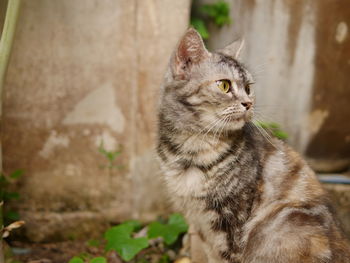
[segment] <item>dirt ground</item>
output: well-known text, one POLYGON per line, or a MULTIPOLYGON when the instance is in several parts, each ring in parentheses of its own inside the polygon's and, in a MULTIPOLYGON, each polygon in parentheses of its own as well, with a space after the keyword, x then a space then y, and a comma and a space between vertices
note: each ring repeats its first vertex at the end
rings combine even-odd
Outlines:
MULTIPOLYGON (((74 241, 70 241, 50 243, 30 243, 14 241, 10 242, 6 247, 7 255, 5 263, 67 263, 72 257, 77 256, 82 257, 87 263, 91 259, 98 256, 105 256, 108 263, 124 263, 115 251, 105 252, 103 248, 104 244, 97 246, 90 245, 88 241, 80 241, 76 240, 74 241)), ((144 262, 189 262, 187 256, 189 253, 189 246, 184 247, 178 246, 178 248, 171 249, 169 248, 165 249, 161 242, 157 245, 153 244, 148 248, 143 250, 133 259, 128 263, 144 262), (166 254, 168 258, 167 260, 162 260, 162 257, 166 254)))
MULTIPOLYGON (((69 241, 54 243, 39 243, 35 244, 15 241, 11 243, 12 256, 9 256, 5 263, 11 262, 32 263, 66 263, 74 256, 85 255, 89 254, 92 256, 99 256, 103 253, 103 249, 101 248, 89 246, 86 241, 69 241)), ((122 263, 118 256, 114 252, 110 252, 107 257, 109 263, 122 263)))

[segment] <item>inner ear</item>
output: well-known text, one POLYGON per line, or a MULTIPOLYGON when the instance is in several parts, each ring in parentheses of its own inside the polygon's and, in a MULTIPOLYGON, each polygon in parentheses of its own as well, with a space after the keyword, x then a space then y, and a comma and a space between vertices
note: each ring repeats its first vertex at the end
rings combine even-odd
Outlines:
POLYGON ((174 54, 171 64, 174 77, 178 79, 189 79, 191 69, 194 65, 198 64, 210 56, 210 54, 205 47, 204 43, 201 37, 198 32, 194 29, 190 27, 180 41, 174 54))
POLYGON ((243 39, 239 39, 230 44, 224 48, 220 50, 219 51, 219 52, 231 57, 236 58, 234 59, 239 59, 244 46, 244 41, 243 39))

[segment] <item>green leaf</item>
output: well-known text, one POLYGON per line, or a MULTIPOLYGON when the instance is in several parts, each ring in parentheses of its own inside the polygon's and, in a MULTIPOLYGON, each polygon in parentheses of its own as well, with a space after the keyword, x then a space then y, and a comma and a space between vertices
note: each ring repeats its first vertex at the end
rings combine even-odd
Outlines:
POLYGON ((83 252, 81 253, 77 256, 84 260, 84 262, 93 258, 93 257, 90 253, 86 252, 83 252))
POLYGON ((163 237, 165 240, 165 236, 169 235, 168 234, 167 228, 166 225, 158 222, 153 222, 149 224, 148 229, 148 238, 153 239, 151 238, 163 237))
POLYGON ((151 238, 163 237, 165 244, 170 245, 174 243, 177 239, 180 234, 186 232, 188 228, 188 226, 185 221, 182 215, 178 214, 175 214, 171 215, 167 224, 163 224, 158 222, 154 222, 149 225, 148 233, 148 237, 151 238))
POLYGON ((131 260, 134 256, 142 250, 148 247, 148 239, 144 237, 140 238, 131 239, 127 240, 123 246, 120 251, 120 254, 123 259, 127 261, 131 260))
POLYGON ((122 224, 126 224, 129 225, 133 228, 133 232, 140 230, 142 226, 140 222, 136 220, 129 220, 127 221, 126 221, 122 224))
POLYGON ((99 149, 98 147, 99 152, 105 156, 110 162, 113 162, 116 158, 116 157, 120 155, 122 151, 120 150, 113 151, 109 151, 104 148, 104 144, 102 140, 100 143, 99 149))
POLYGON ((107 153, 108 152, 104 149, 102 143, 98 149, 101 154, 106 155, 107 153))
POLYGON ((107 230, 105 234, 105 238, 107 241, 106 250, 115 250, 124 260, 129 261, 138 253, 143 249, 148 247, 148 239, 144 237, 138 238, 132 238, 131 235, 134 231, 140 227, 140 223, 137 221, 127 221, 127 222, 111 228, 107 230))
POLYGON ((93 258, 90 262, 91 263, 107 263, 106 258, 104 257, 97 257, 93 258))
POLYGON ((203 5, 200 9, 201 12, 205 14, 206 14, 211 17, 215 17, 217 13, 215 8, 214 4, 205 4, 207 5, 203 5))
POLYGON ((76 257, 74 257, 71 259, 70 259, 68 263, 84 263, 84 260, 82 258, 78 257, 74 256, 76 257))
POLYGON ((288 134, 285 132, 281 130, 277 130, 273 132, 273 135, 278 138, 284 140, 286 140, 288 138, 288 134))
POLYGON ((200 9, 201 12, 212 18, 215 24, 220 27, 226 24, 230 24, 231 23, 230 14, 230 7, 228 3, 224 1, 217 1, 216 3, 203 5, 200 9))
POLYGON ((280 139, 285 140, 289 137, 289 135, 281 129, 279 124, 274 122, 255 122, 255 125, 260 127, 264 129, 268 132, 269 132, 274 136, 280 139))
POLYGON ((10 178, 13 179, 17 179, 21 177, 23 175, 24 171, 20 169, 16 170, 10 174, 10 178))
POLYGON ((254 123, 255 125, 265 129, 269 128, 268 124, 265 122, 255 121, 254 123))
POLYGON ((215 19, 215 21, 216 25, 221 26, 226 25, 224 24, 229 24, 231 23, 231 19, 229 17, 223 16, 217 16, 215 19))
POLYGON ((280 129, 280 125, 278 123, 272 122, 267 124, 269 125, 269 127, 273 129, 280 129))
POLYGON ((111 161, 113 161, 115 158, 114 154, 112 153, 114 152, 107 152, 106 157, 111 161))
POLYGON ((187 231, 188 230, 188 226, 184 218, 181 214, 175 213, 171 215, 169 219, 169 225, 171 225, 180 232, 182 233, 187 231))
POLYGON ((209 37, 209 33, 205 24, 204 20, 197 18, 192 18, 191 20, 191 24, 199 33, 203 39, 208 39, 209 37))

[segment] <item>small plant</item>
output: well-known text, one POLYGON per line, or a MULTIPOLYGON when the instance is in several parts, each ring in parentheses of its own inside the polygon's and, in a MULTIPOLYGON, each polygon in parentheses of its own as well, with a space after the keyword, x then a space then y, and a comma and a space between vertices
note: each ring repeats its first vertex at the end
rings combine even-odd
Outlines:
POLYGON ((282 140, 286 140, 288 138, 288 134, 282 130, 279 124, 274 122, 267 122, 257 121, 259 122, 255 122, 255 125, 262 128, 272 135, 282 140))
POLYGON ((104 145, 103 141, 102 140, 98 149, 101 154, 107 159, 107 165, 103 165, 102 168, 106 168, 108 169, 110 174, 112 174, 112 170, 116 168, 122 168, 122 166, 115 164, 117 158, 122 152, 122 148, 120 147, 116 150, 110 151, 105 148, 104 145))
POLYGON ((186 232, 188 228, 188 227, 182 215, 178 214, 174 214, 169 217, 168 223, 164 224, 159 222, 154 222, 149 225, 148 230, 148 238, 150 239, 160 237, 162 237, 166 245, 172 245, 177 239, 180 234, 186 232))
POLYGON ((136 230, 140 229, 141 225, 138 221, 129 221, 109 229, 107 231, 105 234, 105 238, 107 241, 106 249, 107 251, 111 250, 115 250, 124 260, 128 261, 132 259, 135 255, 143 249, 148 247, 148 239, 145 237, 134 238, 132 235, 136 230))
POLYGON ((191 25, 196 29, 203 39, 208 39, 209 37, 209 33, 206 25, 204 20, 200 18, 196 17, 192 17, 191 20, 191 25))
MULTIPOLYGON (((21 195, 17 192, 9 191, 8 189, 10 185, 16 183, 18 180, 23 174, 23 170, 18 169, 20 170, 16 170, 9 175, 7 175, 3 173, 0 175, 0 197, 5 203, 8 202, 15 200, 19 200, 21 195)), ((15 211, 5 209, 4 212, 4 221, 5 225, 11 224, 15 221, 19 220, 19 214, 15 211)))
MULTIPOLYGON (((107 263, 107 261, 105 257, 95 257, 93 258, 88 262, 93 263, 107 263)), ((83 263, 86 261, 81 257, 74 257, 68 262, 71 263, 83 263)))
POLYGON ((221 27, 225 25, 229 25, 231 23, 230 14, 230 8, 228 3, 224 1, 220 0, 215 3, 211 4, 206 4, 201 7, 201 9, 202 13, 208 16, 217 26, 221 27))
MULTIPOLYGON (((142 228, 140 222, 134 220, 128 221, 110 228, 105 232, 104 239, 106 240, 105 247, 105 252, 114 251, 125 261, 129 261, 133 259, 141 252, 146 255, 150 253, 145 250, 158 242, 164 242, 165 246, 168 247, 175 244, 181 234, 185 233, 189 229, 182 215, 178 214, 172 214, 169 218, 167 223, 155 222, 150 223, 148 226, 142 228), (139 234, 145 231, 147 233, 139 234)), ((105 255, 93 258, 90 256, 84 256, 80 255, 72 258, 68 263, 83 263, 87 262, 92 263, 106 263, 106 259, 105 255)), ((169 263, 169 257, 167 254, 163 254, 157 262, 160 263, 169 263)), ((136 263, 149 263, 145 257, 136 258, 136 263)), ((98 243, 93 242, 95 246, 98 243)))
MULTIPOLYGON (((1 173, 0 176, 0 203, 1 209, 5 203, 14 200, 18 200, 20 197, 19 193, 17 192, 8 191, 9 186, 14 183, 22 176, 23 172, 22 170, 17 170, 8 175, 1 173)), ((2 222, 0 228, 0 238, 5 238, 9 236, 11 231, 22 226, 24 223, 24 221, 19 221, 19 215, 17 212, 9 210, 4 206, 3 213, 4 211, 2 221, 6 227, 3 227, 2 222)))
POLYGON ((209 39, 209 33, 207 27, 207 23, 213 22, 216 26, 221 27, 225 25, 229 25, 231 23, 230 12, 230 7, 228 3, 222 0, 216 2, 211 4, 206 4, 202 5, 197 8, 194 0, 191 13, 191 25, 199 32, 203 39, 209 39))

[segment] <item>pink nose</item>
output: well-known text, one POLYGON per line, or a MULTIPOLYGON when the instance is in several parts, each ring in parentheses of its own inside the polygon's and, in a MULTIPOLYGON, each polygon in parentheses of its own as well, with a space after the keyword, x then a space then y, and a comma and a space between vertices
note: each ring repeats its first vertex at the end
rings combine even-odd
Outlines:
POLYGON ((248 102, 250 101, 246 102, 242 102, 241 104, 247 109, 245 110, 249 110, 252 105, 252 102, 248 102))

